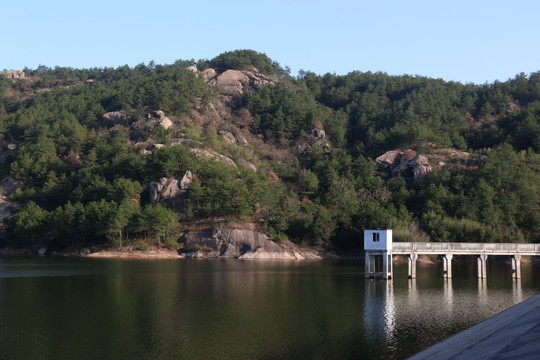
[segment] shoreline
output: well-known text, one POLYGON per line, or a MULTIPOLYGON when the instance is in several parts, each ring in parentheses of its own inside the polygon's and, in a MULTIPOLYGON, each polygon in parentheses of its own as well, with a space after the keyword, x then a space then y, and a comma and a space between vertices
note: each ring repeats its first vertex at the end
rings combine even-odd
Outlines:
MULTIPOLYGON (((177 250, 173 250, 162 248, 153 248, 146 250, 139 250, 131 247, 115 249, 99 248, 84 248, 79 250, 67 249, 59 252, 53 251, 40 254, 40 249, 21 248, 21 249, 6 247, 0 248, 0 256, 43 257, 67 257, 113 259, 147 259, 151 260, 168 259, 228 259, 253 260, 342 260, 364 261, 364 254, 338 254, 330 252, 317 252, 318 258, 309 257, 292 259, 288 257, 240 258, 234 257, 197 257, 191 256, 189 252, 181 253, 177 250)), ((422 263, 435 264, 441 261, 435 256, 419 256, 417 262, 422 263)), ((404 255, 396 255, 393 259, 394 264, 407 264, 407 257, 404 255)), ((523 257, 521 261, 527 263, 534 262, 540 262, 540 257, 530 256, 523 257)), ((469 257, 461 257, 453 261, 473 261, 473 256, 469 257)), ((508 262, 508 259, 500 257, 495 257, 497 262, 508 262)))

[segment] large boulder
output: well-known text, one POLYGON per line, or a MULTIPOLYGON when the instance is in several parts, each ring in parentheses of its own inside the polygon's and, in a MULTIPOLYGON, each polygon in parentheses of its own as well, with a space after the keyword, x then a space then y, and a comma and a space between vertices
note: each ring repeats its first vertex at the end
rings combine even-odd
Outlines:
POLYGON ((102 120, 105 126, 111 126, 111 127, 121 122, 127 118, 126 114, 120 111, 112 111, 114 112, 109 112, 102 115, 102 120))
POLYGON ((150 118, 154 118, 163 119, 165 117, 165 113, 161 110, 158 110, 147 114, 147 117, 150 118))
POLYGON ((261 87, 274 82, 271 78, 261 74, 248 71, 232 70, 227 70, 221 74, 210 79, 208 83, 211 85, 216 87, 223 95, 230 96, 240 96, 251 93, 255 90, 261 87))
POLYGON ((181 191, 189 190, 190 187, 193 180, 193 178, 192 174, 188 169, 184 175, 180 181, 180 182, 179 186, 181 191))
POLYGON ((320 258, 316 253, 299 249, 287 249, 271 240, 268 236, 255 230, 225 228, 217 231, 205 230, 185 233, 180 240, 183 245, 186 257, 227 258, 250 259, 318 259, 320 258))
POLYGON ((223 73, 210 81, 210 84, 218 88, 222 94, 227 95, 233 96, 238 95, 243 95, 244 91, 244 84, 248 84, 249 80, 248 76, 241 71, 235 70, 228 70, 223 73))
POLYGON ((394 177, 401 174, 407 181, 422 181, 428 173, 432 171, 432 167, 429 163, 428 159, 425 155, 419 154, 409 149, 404 151, 396 150, 389 151, 375 159, 380 168, 387 172, 389 176, 394 177))
POLYGON ((154 204, 162 200, 169 200, 174 199, 180 197, 185 194, 189 189, 193 180, 193 176, 191 171, 187 170, 181 180, 176 179, 172 179, 162 178, 158 181, 151 184, 149 188, 150 201, 154 204))
POLYGON ((150 195, 150 201, 154 204, 161 200, 171 199, 180 195, 185 192, 180 188, 180 183, 177 179, 173 179, 161 178, 160 180, 151 184, 149 189, 150 195))
POLYGON ((162 127, 166 130, 173 126, 173 122, 167 117, 163 117, 158 121, 158 125, 162 127))
POLYGON ((237 167, 234 161, 231 159, 210 149, 202 149, 194 148, 190 150, 195 153, 197 156, 201 156, 209 159, 213 159, 221 162, 228 166, 235 167, 237 167))
POLYGON ((8 71, 2 72, 2 74, 12 80, 20 79, 25 78, 25 74, 24 71, 18 70, 10 70, 8 71))
POLYGON ((203 70, 201 73, 204 79, 208 81, 216 76, 216 72, 214 69, 210 68, 203 70))
POLYGON ((146 115, 147 119, 150 119, 148 125, 153 126, 160 126, 164 128, 166 130, 171 127, 173 126, 173 122, 167 117, 166 117, 164 112, 162 110, 158 110, 156 111, 150 112, 146 115))
POLYGON ((234 144, 236 143, 236 139, 235 136, 231 133, 227 131, 220 131, 219 133, 223 138, 226 142, 234 144))

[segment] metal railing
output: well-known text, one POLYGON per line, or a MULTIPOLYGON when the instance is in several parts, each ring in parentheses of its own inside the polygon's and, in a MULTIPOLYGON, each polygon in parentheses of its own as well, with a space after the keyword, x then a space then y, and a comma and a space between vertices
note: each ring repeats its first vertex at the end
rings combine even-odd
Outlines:
POLYGON ((427 242, 393 242, 393 254, 405 254, 414 253, 437 254, 449 253, 458 254, 479 254, 483 253, 490 254, 510 255, 514 254, 533 255, 540 255, 540 244, 522 243, 449 243, 427 242))

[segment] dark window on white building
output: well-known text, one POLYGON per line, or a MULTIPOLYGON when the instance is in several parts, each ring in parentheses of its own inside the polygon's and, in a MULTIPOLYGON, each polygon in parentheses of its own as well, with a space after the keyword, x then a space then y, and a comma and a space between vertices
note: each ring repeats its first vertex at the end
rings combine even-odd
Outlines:
POLYGON ((378 233, 374 233, 372 234, 373 236, 373 242, 379 242, 380 240, 380 234, 378 233))

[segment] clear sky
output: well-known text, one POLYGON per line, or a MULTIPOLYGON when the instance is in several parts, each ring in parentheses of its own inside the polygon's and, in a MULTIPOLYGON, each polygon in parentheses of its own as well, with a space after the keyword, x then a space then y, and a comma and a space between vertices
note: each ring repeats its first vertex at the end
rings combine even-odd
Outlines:
POLYGON ((153 60, 158 64, 169 64, 179 59, 210 59, 223 52, 238 49, 251 49, 264 53, 284 67, 289 66, 293 76, 301 69, 321 74, 328 73, 345 74, 351 71, 381 71, 393 75, 419 75, 467 83, 491 83, 496 80, 505 81, 522 72, 529 74, 540 70, 540 1, 536 0, 443 0, 340 0, 328 1, 310 0, 235 1, 133 0, 129 1, 109 0, 78 1, 74 0, 0 0, 0 70, 29 68, 34 69, 40 65, 78 68, 132 66, 153 60))

